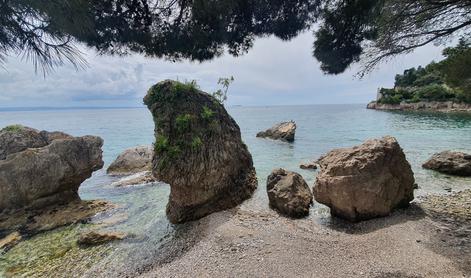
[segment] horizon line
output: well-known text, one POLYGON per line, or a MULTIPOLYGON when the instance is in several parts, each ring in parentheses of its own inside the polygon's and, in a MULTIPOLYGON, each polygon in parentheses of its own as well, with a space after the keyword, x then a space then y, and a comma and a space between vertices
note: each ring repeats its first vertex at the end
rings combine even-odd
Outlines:
MULTIPOLYGON (((136 109, 147 108, 143 105, 141 106, 35 106, 13 107, 0 107, 0 112, 4 112, 33 111, 59 110, 89 110, 112 109, 136 109)), ((253 105, 238 105, 240 104, 227 105, 227 107, 266 107, 289 106, 299 106, 332 105, 360 105, 366 103, 318 103, 316 104, 279 104, 259 105, 261 104, 253 105)))

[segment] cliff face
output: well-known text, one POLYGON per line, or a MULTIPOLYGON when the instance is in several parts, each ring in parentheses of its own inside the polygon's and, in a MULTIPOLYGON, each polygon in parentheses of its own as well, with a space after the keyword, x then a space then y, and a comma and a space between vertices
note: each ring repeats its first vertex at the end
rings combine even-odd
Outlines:
POLYGON ((174 223, 180 223, 197 219, 214 212, 234 207, 251 196, 257 185, 256 177, 251 155, 246 146, 242 141, 239 126, 226 111, 222 105, 209 95, 199 90, 192 84, 185 84, 174 81, 167 80, 154 85, 143 100, 152 113, 155 124, 155 149, 153 161, 153 173, 156 178, 169 184, 171 189, 167 211, 167 218, 174 223))
POLYGON ((451 101, 441 102, 436 101, 428 102, 407 103, 403 102, 399 104, 384 104, 378 103, 375 101, 371 101, 367 106, 368 109, 385 110, 413 111, 415 110, 447 112, 471 112, 471 104, 465 103, 459 103, 451 101))

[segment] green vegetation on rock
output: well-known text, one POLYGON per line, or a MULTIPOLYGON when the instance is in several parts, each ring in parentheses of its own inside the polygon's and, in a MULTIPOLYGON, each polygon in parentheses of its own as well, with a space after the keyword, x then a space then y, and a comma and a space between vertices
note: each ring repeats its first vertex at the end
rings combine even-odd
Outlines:
POLYGON ((11 125, 7 126, 0 130, 1 131, 15 132, 19 131, 23 129, 23 126, 18 124, 14 124, 16 125, 11 125))
POLYGON ((234 77, 232 76, 228 78, 219 78, 218 83, 220 85, 222 85, 222 89, 219 89, 212 94, 213 96, 219 103, 224 104, 224 103, 227 99, 227 94, 230 84, 234 81, 234 77))
POLYGON ((194 137, 191 143, 191 146, 192 150, 198 150, 203 144, 203 142, 199 136, 195 136, 197 137, 194 137))
POLYGON ((190 128, 190 124, 192 117, 192 115, 188 114, 183 114, 185 115, 181 115, 177 116, 176 120, 176 124, 177 130, 181 133, 188 131, 190 128))
POLYGON ((171 102, 176 101, 180 101, 185 92, 196 92, 199 88, 195 80, 191 81, 180 82, 178 81, 172 81, 164 83, 159 83, 153 86, 148 90, 147 94, 144 98, 144 104, 149 107, 156 103, 171 102), (163 93, 161 91, 170 91, 172 94, 163 93), (171 88, 167 88, 167 86, 171 86, 171 88))
POLYGON ((213 117, 214 113, 213 109, 212 111, 208 106, 203 106, 203 110, 201 114, 201 117, 205 120, 209 120, 213 117))
POLYGON ((381 88, 380 93, 382 97, 378 100, 378 103, 387 104, 398 104, 402 102, 412 103, 422 101, 450 101, 471 103, 471 66, 471 44, 461 40, 459 44, 455 47, 447 48, 443 51, 443 55, 447 58, 437 63, 433 62, 425 67, 412 68, 405 70, 403 74, 396 74, 394 88, 390 89, 386 88, 381 88))
POLYGON ((154 151, 158 154, 159 154, 168 150, 169 145, 168 144, 168 139, 164 136, 157 136, 156 142, 154 144, 154 151))

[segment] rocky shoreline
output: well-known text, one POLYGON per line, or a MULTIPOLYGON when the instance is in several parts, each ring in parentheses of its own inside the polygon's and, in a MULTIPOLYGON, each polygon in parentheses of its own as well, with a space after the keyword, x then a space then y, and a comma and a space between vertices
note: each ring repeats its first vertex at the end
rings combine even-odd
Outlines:
POLYGON ((425 111, 448 112, 471 112, 471 104, 463 103, 459 103, 451 101, 440 102, 436 101, 426 102, 408 103, 402 102, 399 104, 387 104, 379 103, 376 101, 372 101, 367 105, 367 109, 382 110, 405 111, 425 111))
MULTIPOLYGON (((93 172, 103 167, 102 153, 103 139, 94 136, 74 137, 61 132, 49 132, 16 125, 0 129, 0 171, 6 173, 0 179, 0 255, 20 250, 27 255, 24 266, 33 261, 46 273, 63 276, 67 250, 73 250, 88 258, 92 251, 98 254, 118 240, 128 243, 142 241, 140 248, 153 245, 140 260, 132 261, 125 248, 109 257, 121 256, 128 262, 115 264, 121 272, 112 276, 113 267, 102 267, 91 260, 94 270, 79 269, 76 275, 103 277, 117 276, 178 277, 249 277, 266 277, 269 272, 284 277, 430 277, 465 277, 471 274, 470 260, 471 240, 471 189, 444 195, 430 195, 415 199, 414 190, 418 188, 411 166, 397 140, 390 136, 368 140, 357 146, 334 149, 300 168, 318 170, 312 189, 300 174, 282 168, 273 170, 266 180, 267 203, 252 197, 258 184, 252 156, 242 139, 240 128, 221 104, 210 95, 199 90, 194 83, 183 83, 167 80, 157 84, 150 89, 144 100, 152 113, 155 125, 155 142, 153 146, 139 146, 127 149, 109 166, 107 175, 121 178, 110 184, 111 188, 133 191, 129 186, 154 183, 158 180, 169 184, 170 192, 152 195, 134 215, 125 205, 118 214, 118 206, 106 201, 82 201, 78 194, 78 188, 93 172), (31 260, 22 240, 34 246, 32 236, 48 235, 69 226, 74 232, 66 232, 68 248, 56 250, 49 258, 55 262, 43 263, 39 260, 31 260), (121 229, 130 224, 129 219, 142 219, 156 227, 167 226, 156 241, 147 232, 140 235, 121 229), (165 221, 151 222, 162 215, 141 216, 154 203, 164 204, 157 197, 168 197, 165 221), (101 222, 89 223, 94 216, 102 217, 101 222), (126 222, 117 229, 112 224, 126 222)), ((471 154, 451 151, 434 154, 422 167, 451 175, 470 176, 471 154)), ((259 136, 293 143, 296 124, 291 121, 276 125, 259 136)), ((7 277, 21 274, 25 268, 21 264, 4 269, 7 277)), ((83 262, 69 255, 68 260, 83 262)), ((163 205, 154 211, 163 212, 163 205)))
POLYGON ((188 230, 182 238, 176 239, 163 248, 154 263, 143 270, 140 277, 266 277, 268 272, 278 277, 451 277, 468 277, 471 273, 471 230, 469 218, 471 214, 471 189, 450 195, 431 195, 416 202, 408 209, 395 211, 390 217, 378 218, 354 224, 337 219, 309 218, 294 220, 281 216, 274 211, 262 212, 252 210, 244 206, 228 211, 216 213, 197 221, 188 224, 188 230))

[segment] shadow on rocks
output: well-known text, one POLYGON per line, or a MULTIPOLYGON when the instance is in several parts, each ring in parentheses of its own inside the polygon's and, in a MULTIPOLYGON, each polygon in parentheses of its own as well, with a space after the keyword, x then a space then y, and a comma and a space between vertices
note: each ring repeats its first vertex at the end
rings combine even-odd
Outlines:
POLYGON ((411 203, 408 208, 401 209, 397 209, 390 214, 389 216, 371 219, 354 223, 343 219, 332 216, 323 220, 323 224, 331 229, 349 234, 365 234, 373 232, 377 230, 383 229, 391 226, 410 221, 416 221, 424 218, 426 215, 424 211, 420 206, 415 203, 411 203))
POLYGON ((433 225, 428 232, 431 234, 430 241, 424 243, 427 248, 443 256, 447 257, 454 262, 456 266, 468 275, 471 275, 471 190, 466 190, 450 195, 433 195, 426 197, 422 205, 433 225))

